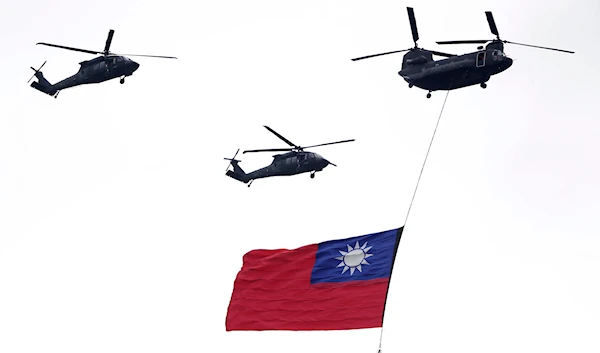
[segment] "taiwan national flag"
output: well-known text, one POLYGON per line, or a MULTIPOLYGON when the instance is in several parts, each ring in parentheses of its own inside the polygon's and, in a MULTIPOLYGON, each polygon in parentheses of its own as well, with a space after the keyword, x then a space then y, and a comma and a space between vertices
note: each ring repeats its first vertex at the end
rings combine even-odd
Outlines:
POLYGON ((403 228, 305 246, 292 250, 253 250, 244 255, 242 268, 237 276, 226 318, 226 330, 342 330, 381 327, 390 277, 403 228))

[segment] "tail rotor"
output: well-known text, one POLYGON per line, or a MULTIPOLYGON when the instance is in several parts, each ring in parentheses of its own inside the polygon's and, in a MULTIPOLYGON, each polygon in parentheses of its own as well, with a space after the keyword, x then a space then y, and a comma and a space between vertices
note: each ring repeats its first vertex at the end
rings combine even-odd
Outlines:
POLYGON ((44 61, 44 63, 36 70, 35 68, 31 67, 30 68, 34 71, 34 75, 29 79, 27 83, 28 83, 39 73, 42 68, 46 63, 48 61, 44 61))
POLYGON ((237 163, 241 162, 240 160, 236 160, 235 158, 239 152, 240 149, 238 149, 233 157, 234 158, 224 158, 224 160, 229 160, 230 162, 225 172, 228 172, 230 165, 231 167, 233 162, 237 162, 237 163))

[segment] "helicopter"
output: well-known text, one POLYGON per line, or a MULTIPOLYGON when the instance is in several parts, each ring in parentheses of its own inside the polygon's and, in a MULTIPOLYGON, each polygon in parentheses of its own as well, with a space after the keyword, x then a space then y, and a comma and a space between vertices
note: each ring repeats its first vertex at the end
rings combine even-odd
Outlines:
POLYGON ((413 8, 407 7, 408 15, 415 47, 407 49, 365 56, 351 59, 355 61, 390 54, 408 51, 403 57, 402 68, 398 73, 408 84, 409 88, 414 86, 428 91, 427 98, 431 98, 431 92, 441 90, 451 90, 479 84, 484 89, 488 87, 486 83, 492 75, 499 74, 512 66, 513 60, 504 53, 504 43, 514 44, 575 54, 574 52, 555 48, 544 47, 501 40, 491 11, 485 12, 491 32, 496 35, 496 39, 488 40, 476 40, 435 42, 439 44, 480 44, 489 43, 484 47, 478 46, 478 51, 460 55, 451 54, 419 48, 417 44, 419 37, 413 8), (433 55, 445 57, 447 59, 433 60, 433 55))
POLYGON ((287 148, 248 150, 243 151, 243 154, 254 152, 277 151, 290 151, 286 153, 274 155, 272 164, 249 173, 245 173, 243 169, 239 166, 240 160, 235 159, 240 149, 238 149, 233 158, 225 158, 223 159, 231 161, 226 170, 226 175, 232 178, 247 184, 249 188, 253 180, 263 178, 277 176, 287 176, 310 172, 310 177, 314 178, 316 173, 322 170, 329 165, 337 166, 316 153, 303 151, 306 148, 356 141, 354 139, 327 143, 303 147, 294 144, 268 126, 263 126, 293 148, 287 148), (233 171, 229 170, 229 166, 233 166, 233 171))
POLYGON ((46 64, 46 60, 38 69, 31 67, 35 74, 29 79, 28 84, 35 76, 39 82, 32 82, 30 86, 57 99, 60 90, 72 87, 85 84, 99 83, 120 77, 120 83, 124 85, 125 77, 130 76, 139 68, 139 64, 124 55, 176 59, 177 57, 148 55, 128 54, 119 55, 109 51, 114 33, 114 30, 110 29, 108 35, 103 52, 76 48, 41 42, 36 44, 92 54, 101 54, 101 56, 85 61, 79 63, 80 67, 77 73, 55 84, 51 84, 44 76, 40 69, 46 64))

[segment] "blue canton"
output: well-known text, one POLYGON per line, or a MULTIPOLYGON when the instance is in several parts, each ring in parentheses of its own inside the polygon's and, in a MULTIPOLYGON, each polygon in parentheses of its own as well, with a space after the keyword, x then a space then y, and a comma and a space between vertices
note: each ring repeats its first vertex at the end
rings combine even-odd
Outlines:
POLYGON ((315 264, 312 271, 311 284, 332 282, 336 283, 381 278, 389 278, 398 236, 398 228, 387 231, 349 238, 329 241, 318 244, 315 264))

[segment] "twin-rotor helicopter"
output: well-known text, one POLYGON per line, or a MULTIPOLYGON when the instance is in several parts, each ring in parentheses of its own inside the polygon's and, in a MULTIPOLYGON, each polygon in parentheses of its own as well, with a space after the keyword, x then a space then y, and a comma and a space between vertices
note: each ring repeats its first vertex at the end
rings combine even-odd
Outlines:
POLYGON ((414 86, 428 91, 427 98, 431 98, 431 92, 441 90, 451 90, 479 84, 483 88, 487 87, 486 83, 492 75, 498 74, 511 67, 513 60, 504 54, 504 43, 507 43, 574 54, 574 52, 565 50, 513 42, 501 39, 491 11, 485 12, 490 29, 497 38, 489 40, 468 40, 435 42, 439 44, 482 44, 489 43, 485 47, 479 46, 478 51, 460 55, 451 54, 417 47, 419 37, 413 8, 407 6, 408 16, 415 46, 412 48, 360 57, 351 60, 355 61, 390 54, 408 51, 403 57, 402 69, 397 73, 409 84, 409 88, 414 86), (447 57, 441 60, 433 60, 433 55, 447 57))
POLYGON ((37 69, 30 67, 35 72, 28 82, 34 77, 38 78, 38 82, 32 82, 31 87, 56 98, 61 90, 72 87, 85 84, 99 83, 120 77, 120 84, 125 83, 125 77, 131 76, 141 65, 125 56, 134 56, 175 59, 177 57, 165 56, 130 54, 116 54, 109 51, 114 33, 114 30, 110 29, 108 35, 103 51, 88 50, 41 42, 36 44, 92 54, 101 54, 101 56, 95 58, 87 61, 80 62, 80 68, 77 73, 55 84, 51 84, 44 76, 40 69, 45 65, 46 61, 37 69))
POLYGON ((286 153, 274 155, 272 164, 249 173, 247 173, 238 165, 241 161, 235 159, 239 151, 237 151, 233 158, 223 158, 230 161, 226 171, 226 175, 241 182, 246 183, 249 188, 253 180, 263 178, 278 176, 288 176, 310 172, 310 178, 315 178, 315 173, 321 171, 329 165, 337 166, 316 153, 303 151, 304 149, 328 145, 350 142, 355 141, 354 139, 333 142, 303 147, 294 144, 268 126, 263 126, 268 130, 289 145, 291 148, 260 149, 256 150, 246 150, 242 153, 265 152, 277 152, 290 151, 286 153), (234 171, 228 169, 231 165, 234 171))

